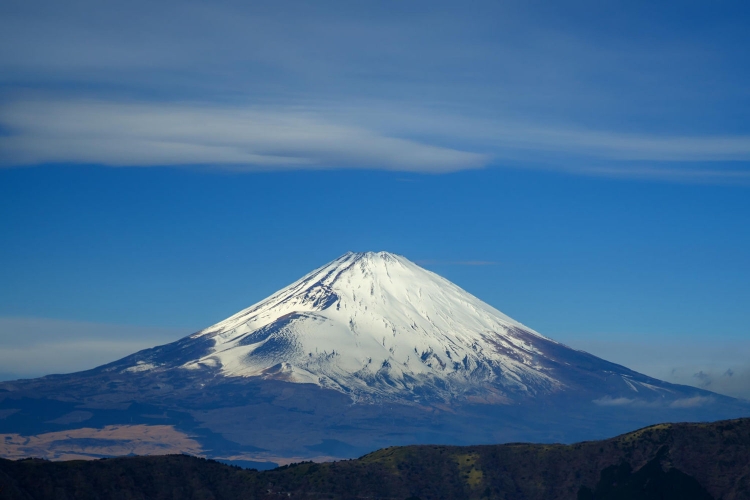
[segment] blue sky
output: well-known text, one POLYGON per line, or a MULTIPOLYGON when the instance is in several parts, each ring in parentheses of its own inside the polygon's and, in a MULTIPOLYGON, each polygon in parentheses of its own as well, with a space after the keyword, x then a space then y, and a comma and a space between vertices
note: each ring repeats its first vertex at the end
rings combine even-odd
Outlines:
POLYGON ((0 6, 0 340, 0 377, 87 368, 116 356, 200 329, 260 299, 347 250, 386 250, 400 253, 451 280, 510 315, 549 336, 659 377, 750 397, 750 120, 748 7, 743 2, 470 2, 317 3, 263 2, 8 2, 0 6))

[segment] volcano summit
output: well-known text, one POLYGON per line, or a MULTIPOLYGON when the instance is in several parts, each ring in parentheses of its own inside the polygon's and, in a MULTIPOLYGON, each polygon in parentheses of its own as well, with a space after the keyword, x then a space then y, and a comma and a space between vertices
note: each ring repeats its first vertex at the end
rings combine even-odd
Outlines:
POLYGON ((533 395, 553 392, 563 386, 541 362, 541 347, 551 342, 484 303, 448 281, 393 253, 349 253, 313 272, 265 300, 191 337, 196 344, 208 344, 200 357, 178 365, 167 356, 145 356, 130 370, 157 370, 170 369, 203 370, 226 377, 258 377, 298 383, 309 383, 351 395, 354 400, 417 400, 423 395, 433 399, 447 400, 474 394, 491 394, 500 399, 513 395, 533 395))
POLYGON ((441 277, 397 255, 385 252, 349 253, 316 270, 268 298, 212 326, 176 342, 146 350, 87 372, 0 384, 0 410, 9 413, 0 423, 0 431, 27 435, 87 427, 95 430, 122 423, 150 430, 155 424, 166 425, 198 442, 206 455, 262 460, 352 456, 382 446, 411 443, 483 443, 522 439, 531 441, 593 439, 664 420, 717 419, 748 415, 748 404, 694 388, 668 384, 555 342, 514 320, 441 277))
POLYGON ((629 396, 671 400, 680 396, 663 383, 559 344, 522 325, 445 279, 397 255, 385 252, 349 253, 316 270, 263 301, 181 341, 180 350, 191 354, 186 358, 169 347, 145 351, 109 368, 116 371, 157 373, 169 370, 189 370, 215 377, 249 377, 315 385, 350 395, 354 401, 446 401, 470 397, 500 403, 572 391, 587 391, 612 398, 629 396))

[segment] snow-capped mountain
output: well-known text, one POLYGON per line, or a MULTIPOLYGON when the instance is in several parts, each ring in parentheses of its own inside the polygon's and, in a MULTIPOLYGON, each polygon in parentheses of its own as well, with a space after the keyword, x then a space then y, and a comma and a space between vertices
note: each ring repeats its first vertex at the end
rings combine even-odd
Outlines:
POLYGON ((153 372, 183 370, 229 378, 257 378, 315 385, 347 394, 355 401, 436 399, 446 401, 463 396, 498 403, 581 388, 582 365, 596 365, 600 370, 583 383, 586 389, 613 397, 641 391, 640 396, 664 396, 663 383, 559 344, 516 321, 443 278, 398 255, 386 252, 349 253, 315 270, 266 299, 173 345, 146 351, 125 360, 130 364, 110 367, 127 372, 153 372))
POLYGON ((26 452, 49 457, 94 457, 121 452, 125 448, 99 436, 118 430, 132 449, 147 441, 157 450, 186 451, 217 457, 278 462, 311 458, 350 457, 384 446, 419 443, 474 444, 524 440, 560 442, 600 438, 662 421, 709 420, 749 415, 750 404, 694 388, 665 383, 553 341, 514 320, 441 277, 395 254, 349 253, 316 270, 268 298, 208 328, 170 344, 147 349, 89 371, 0 384, 0 456, 12 456, 33 441, 55 444, 26 452), (60 436, 62 430, 77 429, 75 434, 60 436))
POLYGON ((257 376, 301 383, 312 383, 360 397, 370 395, 383 397, 422 390, 453 396, 490 382, 514 392, 552 391, 560 385, 537 360, 541 353, 532 340, 542 337, 443 278, 416 265, 404 257, 385 252, 347 254, 316 270, 270 297, 196 334, 193 338, 211 338, 215 343, 208 354, 183 365, 184 369, 218 368, 224 376, 257 376))

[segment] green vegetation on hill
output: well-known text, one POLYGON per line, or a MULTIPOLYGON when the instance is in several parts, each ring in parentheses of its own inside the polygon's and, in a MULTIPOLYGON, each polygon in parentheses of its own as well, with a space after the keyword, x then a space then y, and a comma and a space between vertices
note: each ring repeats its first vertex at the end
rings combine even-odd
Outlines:
POLYGON ((190 456, 127 457, 94 461, 50 462, 38 460, 0 461, 0 498, 17 499, 268 499, 272 498, 345 499, 365 498, 394 499, 420 499, 619 500, 750 500, 750 418, 707 424, 670 424, 654 426, 608 440, 567 445, 514 444, 460 447, 442 446, 413 446, 386 448, 357 459, 328 463, 301 463, 263 472, 249 471, 190 456))

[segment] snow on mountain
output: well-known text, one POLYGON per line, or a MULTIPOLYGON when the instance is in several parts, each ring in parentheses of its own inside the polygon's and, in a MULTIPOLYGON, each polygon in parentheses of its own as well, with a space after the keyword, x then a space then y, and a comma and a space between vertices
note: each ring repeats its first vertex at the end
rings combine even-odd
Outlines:
POLYGON ((146 349, 94 369, 76 373, 0 383, 0 412, 11 412, 0 424, 10 433, 47 433, 82 413, 89 415, 84 422, 68 422, 68 428, 96 425, 172 426, 199 440, 212 457, 245 456, 250 460, 273 461, 278 457, 351 457, 394 444, 433 443, 469 444, 526 440, 556 442, 572 442, 611 435, 662 421, 711 420, 747 416, 748 404, 695 388, 668 384, 549 339, 517 322, 444 279, 395 254, 370 252, 344 255, 257 304, 213 326, 172 343, 146 349))
POLYGON ((545 337, 514 320, 441 277, 397 255, 385 252, 349 253, 316 270, 268 298, 211 327, 173 343, 142 351, 95 370, 159 377, 169 375, 170 384, 183 384, 192 379, 201 387, 226 382, 270 380, 313 385, 347 394, 355 401, 397 401, 409 404, 422 401, 446 401, 458 398, 484 403, 501 404, 565 392, 571 397, 609 402, 634 396, 640 401, 666 401, 677 398, 683 390, 581 351, 577 351, 545 337))
POLYGON ((316 270, 270 297, 192 336, 195 341, 210 339, 213 343, 207 353, 182 365, 187 370, 213 369, 228 377, 258 377, 313 384, 350 394, 354 398, 387 398, 401 395, 427 393, 445 398, 495 386, 496 399, 503 399, 507 393, 537 394, 555 391, 562 386, 540 361, 544 355, 535 345, 535 339, 547 344, 553 342, 512 319, 443 278, 422 268, 401 256, 385 252, 348 253, 316 270))

